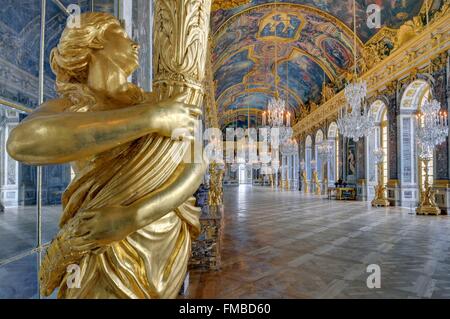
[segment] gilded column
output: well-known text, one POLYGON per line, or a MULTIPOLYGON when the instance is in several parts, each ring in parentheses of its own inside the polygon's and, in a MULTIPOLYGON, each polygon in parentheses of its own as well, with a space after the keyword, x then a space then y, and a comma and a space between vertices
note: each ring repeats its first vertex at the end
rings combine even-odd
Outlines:
POLYGON ((186 103, 199 106, 203 103, 204 92, 205 64, 208 48, 209 23, 211 4, 211 0, 159 0, 155 2, 154 15, 154 38, 153 42, 154 54, 153 64, 154 68, 154 81, 153 88, 158 94, 161 99, 171 97, 182 92, 186 92, 186 103))
POLYGON ((388 143, 389 155, 388 153, 389 179, 387 185, 388 199, 392 205, 396 206, 400 205, 400 197, 398 166, 398 140, 399 136, 398 129, 399 131, 397 120, 398 120, 399 104, 397 89, 397 81, 394 81, 388 85, 386 91, 384 92, 388 100, 387 110, 388 126, 388 143))
POLYGON ((366 137, 365 137, 361 139, 356 143, 357 165, 356 169, 357 175, 357 192, 358 200, 367 200, 366 187, 365 188, 366 183, 365 154, 366 137))
MULTIPOLYGON (((153 89, 161 101, 184 92, 185 103, 202 107, 204 95, 205 65, 208 49, 209 24, 211 5, 211 0, 157 0, 154 5, 154 29, 153 48, 154 52, 153 63, 154 74, 153 89)), ((161 143, 161 149, 165 149, 167 153, 185 155, 189 147, 189 143, 173 141, 169 138, 159 137, 155 143, 161 143)), ((193 153, 201 157, 199 150, 193 153)), ((202 160, 198 156, 195 160, 202 160)), ((191 145, 192 151, 195 146, 191 145)))

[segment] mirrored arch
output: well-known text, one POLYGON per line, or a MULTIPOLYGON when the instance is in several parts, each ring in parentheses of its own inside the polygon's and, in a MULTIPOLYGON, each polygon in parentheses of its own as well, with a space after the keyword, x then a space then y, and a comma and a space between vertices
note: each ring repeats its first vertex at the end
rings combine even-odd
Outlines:
MULTIPOLYGON (((425 172, 419 159, 416 138, 416 130, 418 123, 415 115, 421 108, 424 102, 432 98, 431 87, 427 81, 420 79, 409 84, 401 98, 399 120, 399 127, 400 171, 401 194, 400 199, 402 206, 416 206, 419 199, 419 188, 423 183, 425 172)), ((431 160, 428 168, 429 182, 433 185, 434 167, 434 160, 431 160)))
POLYGON ((384 185, 388 180, 388 129, 387 106, 382 100, 376 100, 370 107, 369 112, 375 117, 375 127, 367 137, 366 141, 366 165, 367 189, 366 189, 368 200, 372 200, 375 196, 375 192, 374 188, 378 183, 379 178, 381 177, 384 185), (381 148, 383 151, 382 169, 383 175, 381 176, 378 175, 377 164, 375 161, 374 151, 381 148))

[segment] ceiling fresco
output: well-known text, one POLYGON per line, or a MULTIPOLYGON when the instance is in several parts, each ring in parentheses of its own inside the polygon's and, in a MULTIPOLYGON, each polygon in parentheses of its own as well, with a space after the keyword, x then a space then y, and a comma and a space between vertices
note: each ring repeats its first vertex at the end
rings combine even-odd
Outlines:
MULTIPOLYGON (((323 83, 332 81, 353 65, 353 39, 351 30, 331 16, 316 9, 298 5, 284 4, 275 6, 268 4, 244 12, 234 18, 216 34, 213 52, 213 64, 219 115, 235 110, 250 108, 264 110, 268 101, 274 94, 276 86, 279 90, 281 96, 288 101, 289 108, 297 116, 301 107, 311 101, 319 104, 321 97, 321 90, 323 83)), ((358 40, 358 50, 363 46, 358 40)))
MULTIPOLYGON (((255 110, 255 116, 260 115, 277 88, 282 98, 286 100, 290 111, 297 116, 322 102, 322 88, 327 84, 327 92, 343 85, 353 69, 354 51, 360 57, 365 45, 377 40, 376 34, 385 27, 396 30, 407 21, 418 15, 424 8, 425 0, 356 0, 356 11, 357 45, 354 49, 353 16, 353 0, 237 0, 230 4, 226 1, 216 0, 212 13, 211 22, 214 42, 212 58, 218 110, 222 117, 220 122, 223 127, 229 125, 234 113, 245 116, 245 109, 255 110), (370 29, 367 25, 367 6, 376 3, 381 9, 381 29, 370 29)), ((430 0, 430 12, 436 11, 442 6, 443 0, 430 0)))
MULTIPOLYGON (((376 4, 380 6, 382 14, 382 26, 387 26, 391 28, 397 28, 405 22, 418 14, 424 2, 423 0, 356 0, 357 24, 358 36, 365 42, 371 38, 378 30, 368 28, 365 22, 366 16, 366 9, 369 4, 376 4)), ((304 5, 321 10, 335 17, 347 25, 348 27, 353 28, 353 0, 280 0, 276 3, 291 3, 304 5)), ((214 10, 211 20, 214 33, 229 19, 235 15, 259 5, 276 2, 272 0, 250 0, 239 6, 233 8, 214 10)))

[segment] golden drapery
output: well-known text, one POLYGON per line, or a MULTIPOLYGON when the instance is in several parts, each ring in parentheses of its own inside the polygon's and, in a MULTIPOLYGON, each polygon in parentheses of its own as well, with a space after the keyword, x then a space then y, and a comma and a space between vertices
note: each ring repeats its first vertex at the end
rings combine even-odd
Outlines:
MULTIPOLYGON (((84 256, 80 263, 82 278, 80 289, 67 289, 64 279, 59 292, 59 298, 168 298, 176 296, 184 278, 188 259, 190 255, 191 239, 198 235, 200 228, 198 218, 199 210, 194 205, 196 201, 192 198, 179 208, 146 227, 132 234, 122 241, 114 243, 100 254, 91 254, 84 256)), ((166 149, 160 150, 161 140, 154 136, 147 136, 99 156, 79 171, 76 177, 63 195, 64 212, 61 221, 62 225, 80 210, 88 210, 106 206, 117 205, 127 206, 158 188, 173 172, 178 164, 171 160, 171 153, 166 149)))

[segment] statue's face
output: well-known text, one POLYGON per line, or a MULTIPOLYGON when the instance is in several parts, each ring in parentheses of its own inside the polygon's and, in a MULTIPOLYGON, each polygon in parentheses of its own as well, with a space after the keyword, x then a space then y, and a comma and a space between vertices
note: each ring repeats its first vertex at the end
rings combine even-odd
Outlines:
POLYGON ((105 31, 104 37, 106 41, 103 46, 102 54, 108 57, 122 69, 128 76, 132 74, 136 69, 139 65, 139 45, 135 42, 129 38, 127 34, 123 28, 117 25, 113 25, 105 31))

